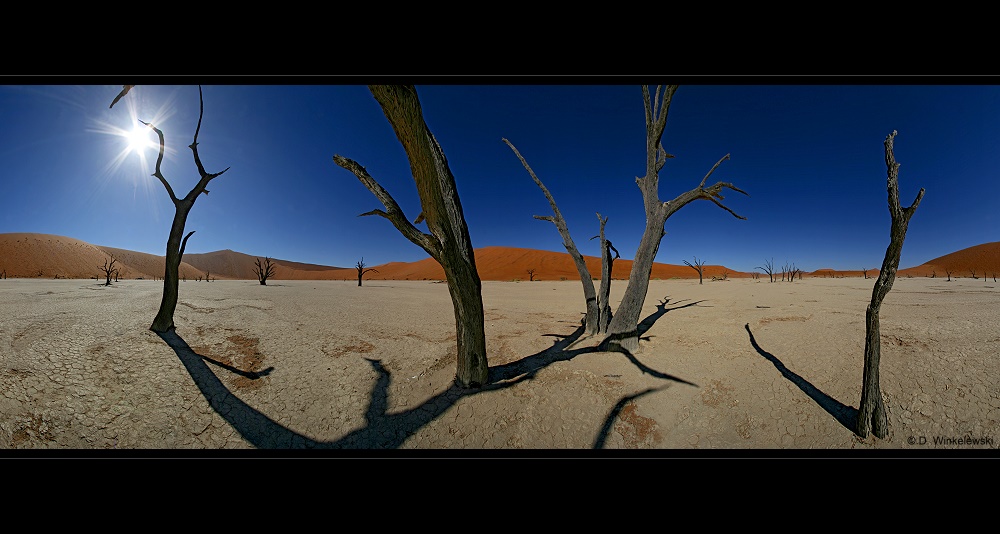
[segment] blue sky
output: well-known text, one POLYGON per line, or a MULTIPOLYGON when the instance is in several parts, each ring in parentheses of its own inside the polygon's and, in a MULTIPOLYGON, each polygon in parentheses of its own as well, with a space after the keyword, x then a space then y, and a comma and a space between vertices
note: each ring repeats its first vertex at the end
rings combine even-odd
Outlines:
MULTIPOLYGON (((662 145, 673 155, 660 174, 660 199, 665 201, 693 188, 721 157, 731 154, 707 181, 731 181, 751 196, 725 190, 725 204, 748 219, 740 221, 708 201, 692 202, 669 218, 656 261, 675 264, 698 259, 746 272, 773 258, 775 266, 794 263, 801 270, 879 268, 890 237, 883 140, 894 129, 902 205, 909 206, 922 186, 927 192, 910 224, 899 267, 906 268, 970 246, 999 240, 1000 85, 947 80, 832 78, 696 79, 678 89, 670 109, 662 145)), ((333 163, 335 153, 356 160, 393 195, 411 220, 421 211, 406 155, 363 80, 332 78, 205 79, 204 116, 199 137, 199 152, 208 172, 229 171, 212 181, 191 212, 185 229, 197 231, 186 246, 190 254, 230 249, 247 254, 350 268, 361 258, 369 265, 428 258, 382 217, 357 217, 382 205, 352 174, 333 163)), ((597 211, 609 218, 605 231, 625 259, 633 258, 646 220, 635 179, 645 173, 645 128, 641 88, 617 79, 499 78, 422 79, 416 86, 427 123, 443 147, 456 180, 474 247, 507 246, 566 252, 555 226, 532 216, 552 214, 547 201, 503 138, 514 144, 554 196, 583 255, 599 255, 597 211)), ((47 80, 8 78, 0 88, 0 232, 37 232, 68 236, 94 244, 163 255, 174 210, 162 185, 152 175, 156 149, 129 153, 124 135, 140 119, 153 122, 165 133, 167 154, 161 171, 180 197, 199 180, 190 149, 198 118, 198 79, 168 78, 137 86, 111 110, 108 106, 121 89, 120 79, 57 78, 58 85, 36 85, 47 80)))

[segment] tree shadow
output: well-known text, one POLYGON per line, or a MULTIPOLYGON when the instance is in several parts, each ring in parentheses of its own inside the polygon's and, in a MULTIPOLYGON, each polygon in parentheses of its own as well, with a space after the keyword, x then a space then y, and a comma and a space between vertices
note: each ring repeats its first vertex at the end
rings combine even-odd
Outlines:
MULTIPOLYGON (((199 354, 174 330, 158 334, 176 354, 213 410, 220 416, 243 438, 254 447, 260 449, 399 449, 408 438, 456 404, 462 398, 509 388, 536 377, 539 371, 556 362, 569 360, 581 354, 603 351, 598 347, 567 348, 582 337, 585 327, 581 324, 569 335, 550 334, 560 338, 550 347, 511 363, 489 367, 489 382, 480 388, 471 389, 460 386, 456 380, 446 389, 410 409, 388 414, 388 402, 391 373, 376 359, 364 358, 378 375, 372 388, 365 414, 365 425, 333 441, 318 441, 284 426, 241 400, 212 372, 207 363, 249 378, 258 378, 274 372, 273 366, 260 373, 248 373, 199 354)), ((625 355, 644 372, 658 378, 694 385, 689 382, 645 366, 629 353, 625 355)), ((614 419, 628 401, 652 390, 622 400, 618 409, 611 412, 604 426, 610 429, 614 419)), ((610 430, 602 430, 605 435, 598 434, 598 442, 603 443, 610 430)))
POLYGON ((631 395, 626 396, 617 402, 610 412, 596 437, 592 447, 594 449, 602 449, 613 428, 614 423, 627 404, 632 401, 638 398, 654 392, 665 389, 670 386, 668 385, 657 388, 648 388, 641 392, 631 395))
POLYGON ((745 328, 749 335, 751 345, 758 353, 773 364, 783 376, 798 387, 846 428, 854 432, 858 413, 857 409, 844 404, 824 393, 805 379, 790 370, 777 358, 772 354, 762 349, 757 343, 747 322, 745 328))
POLYGON ((670 298, 665 298, 660 300, 656 306, 656 311, 652 313, 638 323, 636 329, 631 331, 608 335, 601 343, 602 350, 609 352, 628 352, 617 343, 614 343, 623 339, 636 338, 642 341, 647 341, 653 336, 642 337, 662 316, 671 311, 698 305, 705 300, 700 300, 672 308, 665 308, 670 298))
MULTIPOLYGON (((665 308, 670 299, 665 297, 656 306, 656 311, 652 313, 638 323, 637 328, 638 336, 641 336, 653 326, 662 316, 671 311, 698 305, 705 300, 695 301, 684 305, 671 308, 665 308)), ((678 304, 685 301, 681 300, 674 304, 678 304)))

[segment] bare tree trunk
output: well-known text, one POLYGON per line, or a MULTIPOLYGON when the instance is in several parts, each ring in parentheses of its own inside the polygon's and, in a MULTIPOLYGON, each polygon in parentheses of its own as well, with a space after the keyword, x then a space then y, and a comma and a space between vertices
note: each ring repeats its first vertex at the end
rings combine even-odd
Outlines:
MULTIPOLYGON (((198 150, 198 140, 204 109, 203 96, 201 86, 199 86, 199 98, 200 106, 199 117, 191 148, 196 166, 200 174, 200 180, 192 190, 183 198, 177 198, 169 184, 161 173, 161 165, 164 154, 164 137, 162 131, 152 124, 140 121, 156 133, 159 140, 159 151, 156 163, 154 176, 162 183, 175 207, 175 213, 167 243, 165 259, 164 288, 160 307, 150 329, 161 334, 174 329, 173 316, 177 304, 178 292, 179 266, 187 240, 194 232, 192 231, 182 238, 187 217, 195 201, 201 193, 208 194, 206 187, 210 181, 226 172, 229 168, 217 173, 209 173, 205 171, 198 150)), ((134 86, 125 86, 113 102, 111 106, 126 94, 134 86)))
POLYGON ((610 289, 613 266, 614 259, 619 258, 618 252, 606 238, 604 229, 608 218, 596 213, 600 224, 600 232, 598 236, 600 240, 600 245, 602 253, 602 270, 600 286, 598 294, 598 333, 603 334, 607 332, 612 316, 610 304, 610 289), (615 256, 611 257, 611 250, 615 251, 615 256))
POLYGON ((891 217, 890 242, 887 248, 884 260, 873 290, 871 302, 866 311, 866 334, 862 392, 857 422, 856 433, 863 438, 867 438, 870 431, 880 438, 885 438, 888 431, 888 421, 880 390, 879 373, 880 351, 879 310, 882 303, 894 282, 909 221, 925 193, 922 187, 912 205, 904 209, 900 206, 898 184, 898 163, 894 160, 893 143, 896 133, 895 129, 885 140, 885 158, 888 171, 887 185, 888 193, 888 205, 891 217))
POLYGON ((597 297, 595 292, 593 280, 583 257, 578 250, 570 234, 565 221, 553 197, 549 191, 537 176, 519 152, 507 139, 501 139, 511 148, 536 184, 542 191, 549 202, 553 212, 553 216, 534 216, 535 219, 550 221, 554 224, 562 237, 564 246, 572 258, 579 273, 585 297, 586 314, 584 319, 585 331, 588 335, 603 333, 599 325, 599 314, 597 297))
POLYGON ((407 154, 423 210, 417 221, 425 220, 430 234, 420 232, 405 216, 394 199, 356 162, 338 155, 333 158, 336 164, 353 173, 382 203, 386 210, 373 210, 362 215, 378 215, 388 219, 408 239, 422 248, 442 266, 446 276, 455 314, 457 339, 457 362, 456 381, 461 387, 480 388, 488 382, 488 362, 486 352, 484 314, 480 280, 475 263, 474 253, 454 179, 442 149, 424 121, 416 90, 413 86, 383 86, 373 85, 369 88, 395 132, 407 154))
POLYGON ((736 217, 745 220, 720 202, 722 188, 728 188, 744 194, 748 194, 730 183, 718 182, 708 188, 704 188, 705 181, 724 160, 729 159, 728 154, 719 160, 705 176, 698 187, 682 194, 671 201, 663 202, 659 200, 658 191, 659 172, 668 158, 673 158, 662 147, 661 141, 671 100, 678 86, 667 86, 660 105, 660 87, 658 87, 651 102, 648 86, 642 86, 646 121, 646 176, 635 179, 643 196, 646 218, 646 226, 633 262, 628 284, 623 299, 608 328, 608 336, 601 345, 605 350, 633 352, 638 349, 638 322, 647 292, 653 262, 664 234, 664 223, 675 212, 692 201, 700 199, 710 200, 736 217))

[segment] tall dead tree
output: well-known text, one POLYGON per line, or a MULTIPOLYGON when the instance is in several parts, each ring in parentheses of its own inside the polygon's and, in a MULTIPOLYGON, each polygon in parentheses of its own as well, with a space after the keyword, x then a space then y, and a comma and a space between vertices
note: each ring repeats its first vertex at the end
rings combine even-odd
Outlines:
POLYGON ((649 87, 644 85, 642 89, 645 110, 646 136, 646 175, 635 180, 642 194, 646 216, 646 226, 633 261, 628 284, 620 304, 608 329, 608 336, 602 344, 606 350, 622 350, 630 353, 638 349, 638 322, 647 292, 652 266, 662 238, 665 234, 664 224, 673 213, 695 200, 709 200, 739 219, 746 220, 719 201, 725 198, 720 194, 724 187, 749 196, 746 192, 729 183, 718 182, 706 188, 705 183, 708 178, 723 161, 729 159, 729 153, 721 158, 708 172, 697 187, 665 202, 658 200, 659 173, 668 158, 674 157, 664 150, 661 142, 671 101, 678 86, 667 86, 660 101, 661 87, 657 87, 652 100, 650 96, 649 87))
POLYGON ((482 299, 482 284, 476 268, 473 248, 453 176, 441 147, 424 120, 416 89, 412 86, 393 86, 371 85, 369 89, 380 106, 406 152, 421 202, 422 213, 411 224, 389 193, 358 163, 336 154, 333 158, 335 163, 354 174, 383 204, 385 211, 376 209, 361 215, 379 215, 389 220, 403 236, 423 249, 443 267, 455 313, 457 337, 457 360, 456 383, 465 388, 480 388, 488 382, 488 362, 486 352, 484 310, 482 299), (415 227, 421 221, 426 221, 429 233, 423 233, 415 227))
POLYGON ((912 205, 905 209, 901 207, 899 200, 898 173, 899 165, 894 159, 893 141, 898 132, 894 130, 884 141, 887 174, 888 208, 891 216, 890 239, 882 266, 874 286, 871 301, 866 313, 866 333, 862 391, 856 429, 856 433, 863 438, 867 438, 870 432, 880 438, 885 438, 888 430, 888 421, 880 389, 879 374, 880 348, 879 311, 882 303, 894 282, 909 221, 917 208, 924 194, 924 188, 920 189, 912 205))
POLYGON ((529 281, 534 281, 534 277, 535 269, 529 269, 526 271, 529 275, 529 281))
POLYGON ((362 288, 362 280, 363 276, 369 272, 373 272, 378 273, 377 269, 371 268, 367 268, 362 257, 360 261, 356 263, 358 286, 362 288))
POLYGON ((606 333, 612 317, 609 299, 610 299, 610 289, 613 266, 613 261, 620 257, 618 251, 613 246, 610 240, 607 240, 605 236, 605 226, 608 219, 597 213, 600 227, 599 235, 590 239, 599 238, 601 247, 602 259, 602 269, 600 287, 598 294, 598 333, 602 334, 606 333), (615 257, 611 258, 611 251, 614 251, 615 257))
POLYGON ((696 256, 694 258, 694 264, 691 263, 683 259, 683 263, 694 269, 698 272, 699 276, 699 285, 703 284, 703 271, 705 262, 702 259, 700 262, 696 256))
MULTIPOLYGON (((198 182, 184 198, 178 198, 161 172, 161 164, 163 159, 165 145, 163 132, 153 124, 139 120, 157 134, 159 142, 159 150, 153 175, 162 183, 175 207, 175 213, 166 245, 164 281, 164 289, 159 309, 150 329, 159 333, 164 333, 175 328, 173 316, 177 304, 178 296, 179 267, 187 241, 194 231, 184 235, 184 229, 188 215, 199 195, 210 193, 206 188, 210 181, 226 172, 229 168, 217 173, 208 173, 205 169, 198 151, 198 137, 204 113, 204 103, 202 89, 199 84, 199 118, 190 148, 200 177, 198 182)), ((112 103, 112 106, 122 97, 134 86, 123 86, 123 90, 112 103)))
POLYGON ((117 260, 112 254, 110 257, 110 261, 106 259, 101 269, 105 276, 106 280, 105 286, 110 286, 112 282, 112 278, 116 276, 116 270, 114 266, 117 260))
POLYGON ((274 276, 276 266, 269 257, 265 257, 265 261, 262 265, 260 258, 255 258, 255 266, 253 269, 254 274, 256 275, 260 285, 266 285, 266 281, 274 276))
POLYGON ((585 334, 592 335, 603 332, 599 326, 599 313, 597 297, 595 292, 593 280, 582 255, 578 250, 553 196, 513 144, 503 137, 502 141, 508 145, 521 162, 533 180, 543 193, 551 206, 553 212, 552 216, 533 215, 534 219, 550 221, 554 224, 563 240, 563 245, 572 258, 580 276, 585 298, 586 312, 584 320, 585 334))

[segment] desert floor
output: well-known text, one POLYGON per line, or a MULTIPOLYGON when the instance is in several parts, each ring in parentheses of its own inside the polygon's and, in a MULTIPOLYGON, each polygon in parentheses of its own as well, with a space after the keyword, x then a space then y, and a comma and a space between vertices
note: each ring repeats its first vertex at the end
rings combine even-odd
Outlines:
MULTIPOLYGON (((791 283, 765 280, 652 280, 645 305, 641 348, 635 356, 593 351, 598 340, 579 335, 584 299, 580 282, 484 282, 483 293, 491 384, 469 391, 455 386, 455 325, 447 284, 424 281, 367 281, 363 287, 344 281, 251 281, 181 282, 175 335, 161 337, 148 329, 160 301, 162 282, 129 280, 106 287, 92 280, 0 279, 0 447, 10 456, 56 450, 234 451, 249 449, 343 449, 425 451, 533 451, 543 454, 596 449, 680 451, 723 449, 741 456, 749 452, 818 450, 817 455, 883 449, 934 456, 961 450, 995 455, 1000 439, 1000 284, 980 279, 898 278, 881 311, 881 386, 889 411, 890 433, 886 439, 859 439, 852 430, 861 392, 866 311, 874 280, 809 278, 791 283)), ((626 282, 613 283, 612 302, 620 300, 626 282)))

